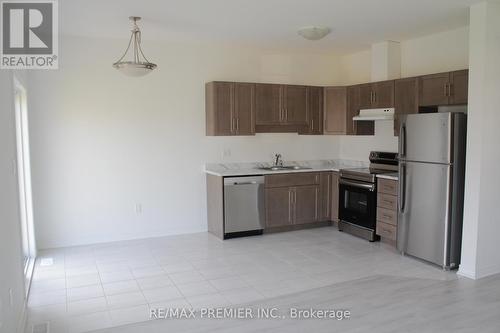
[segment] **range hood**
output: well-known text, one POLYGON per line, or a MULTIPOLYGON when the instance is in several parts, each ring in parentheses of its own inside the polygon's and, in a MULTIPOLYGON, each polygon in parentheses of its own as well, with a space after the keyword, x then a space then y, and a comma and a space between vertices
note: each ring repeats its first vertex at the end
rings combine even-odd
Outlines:
POLYGON ((355 121, 366 121, 389 120, 394 120, 394 116, 395 110, 394 108, 378 108, 374 109, 361 109, 358 116, 354 116, 353 119, 355 121))

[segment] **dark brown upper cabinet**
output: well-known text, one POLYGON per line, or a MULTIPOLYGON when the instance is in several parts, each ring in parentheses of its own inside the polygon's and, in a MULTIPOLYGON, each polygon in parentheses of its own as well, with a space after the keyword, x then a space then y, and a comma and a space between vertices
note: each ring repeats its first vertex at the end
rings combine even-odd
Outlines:
POLYGON ((256 84, 255 93, 256 121, 256 125, 277 125, 281 123, 283 114, 282 110, 281 91, 282 90, 280 85, 272 84, 256 84))
POLYGON ((419 77, 419 105, 424 107, 445 105, 460 104, 467 104, 468 97, 468 70, 457 71, 427 75, 419 77))
POLYGON ((323 112, 324 108, 323 102, 324 88, 322 87, 308 87, 308 125, 300 127, 299 134, 319 135, 323 134, 324 122, 324 116, 323 112))
POLYGON ((449 73, 441 73, 437 74, 434 74, 422 76, 419 79, 419 100, 420 98, 419 106, 428 106, 447 105, 449 101, 448 93, 449 73))
POLYGON ((463 104, 468 104, 468 70, 461 70, 459 71, 455 71, 450 73, 450 86, 449 90, 450 104, 454 104, 458 105, 463 104))
POLYGON ((283 114, 283 122, 287 124, 302 125, 308 125, 308 87, 304 86, 284 85, 282 86, 283 100, 283 114))
POLYGON ((359 110, 365 108, 366 108, 366 94, 368 85, 364 84, 360 85, 351 86, 347 88, 347 109, 346 130, 345 134, 350 135, 374 135, 374 121, 353 121, 353 117, 359 115, 359 110))
POLYGON ((395 99, 395 84, 394 80, 376 82, 372 84, 373 88, 373 107, 378 108, 387 108, 394 107, 395 99))
POLYGON ((390 80, 359 85, 359 105, 360 109, 381 108, 386 108, 394 106, 394 81, 390 80))
POLYGON ((418 113, 418 78, 414 77, 408 78, 395 80, 395 97, 394 95, 395 103, 395 109, 394 132, 394 136, 399 136, 399 130, 400 124, 399 117, 404 114, 418 113))
POLYGON ((255 85, 251 83, 217 82, 210 82, 206 84, 206 134, 211 136, 248 135, 255 135, 255 105, 254 103, 255 85))
POLYGON ((309 87, 305 86, 291 85, 265 84, 256 84, 256 118, 257 132, 299 132, 308 126, 308 110, 309 106, 308 99, 308 93, 309 87))
MULTIPOLYGON (((344 87, 324 87, 324 134, 342 135, 347 133, 348 124, 347 109, 347 92, 348 88, 344 87)), ((352 122, 352 119, 348 122, 352 122)))

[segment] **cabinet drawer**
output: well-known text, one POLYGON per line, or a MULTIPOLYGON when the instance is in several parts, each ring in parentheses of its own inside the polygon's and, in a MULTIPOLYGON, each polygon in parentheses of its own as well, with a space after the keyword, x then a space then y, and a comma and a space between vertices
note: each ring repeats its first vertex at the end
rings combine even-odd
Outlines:
POLYGON ((383 222, 377 221, 376 228, 376 234, 381 236, 382 237, 387 239, 396 240, 397 236, 397 230, 396 226, 388 224, 383 222))
POLYGON ((397 213, 396 211, 378 207, 377 210, 377 220, 386 223, 394 225, 397 225, 397 213))
POLYGON ((314 185, 319 184, 319 173, 315 172, 308 172, 304 173, 293 173, 287 174, 265 175, 265 186, 269 188, 270 187, 286 187, 293 186, 314 185))
POLYGON ((386 179, 378 179, 378 192, 397 196, 398 188, 398 181, 386 179))
POLYGON ((378 193, 377 198, 377 206, 380 207, 395 211, 397 210, 397 196, 387 194, 383 193, 378 193))

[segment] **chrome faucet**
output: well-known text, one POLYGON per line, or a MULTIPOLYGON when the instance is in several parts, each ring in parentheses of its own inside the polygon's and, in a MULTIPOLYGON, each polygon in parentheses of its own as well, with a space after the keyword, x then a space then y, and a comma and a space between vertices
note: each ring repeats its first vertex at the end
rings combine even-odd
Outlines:
POLYGON ((278 153, 276 155, 275 153, 274 166, 283 166, 283 164, 282 155, 278 153))

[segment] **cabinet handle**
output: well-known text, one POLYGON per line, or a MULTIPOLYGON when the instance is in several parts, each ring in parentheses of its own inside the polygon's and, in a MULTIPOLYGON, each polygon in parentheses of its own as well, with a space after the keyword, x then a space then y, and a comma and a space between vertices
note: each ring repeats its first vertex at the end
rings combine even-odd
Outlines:
POLYGON ((452 86, 452 84, 450 83, 448 83, 448 96, 451 97, 452 95, 452 90, 451 92, 452 86))
POLYGON ((444 95, 447 96, 448 96, 448 87, 447 89, 448 84, 446 83, 445 82, 444 89, 444 95))
POLYGON ((311 131, 314 131, 314 119, 311 119, 311 131))
POLYGON ((377 95, 375 91, 373 93, 373 104, 376 104, 377 99, 377 95))
POLYGON ((236 132, 239 132, 239 118, 236 118, 236 132))
POLYGON ((232 117, 231 120, 231 124, 230 128, 231 127, 230 129, 231 133, 234 133, 235 129, 234 131, 235 125, 234 127, 235 120, 236 119, 232 117))

